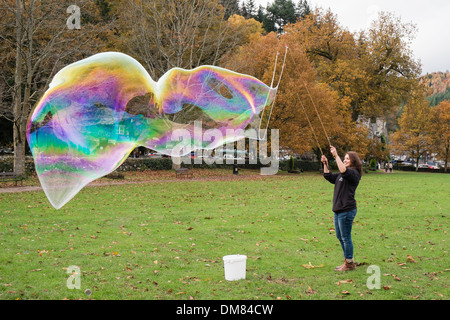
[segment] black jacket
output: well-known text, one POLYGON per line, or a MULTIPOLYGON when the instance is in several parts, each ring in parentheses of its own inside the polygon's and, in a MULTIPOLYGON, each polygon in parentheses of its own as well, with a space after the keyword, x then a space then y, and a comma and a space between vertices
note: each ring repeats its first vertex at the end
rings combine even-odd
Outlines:
POLYGON ((348 167, 344 173, 324 173, 324 178, 330 182, 330 183, 335 184, 333 200, 333 206, 332 210, 336 213, 344 212, 353 210, 357 208, 355 197, 355 192, 361 178, 357 170, 348 167))

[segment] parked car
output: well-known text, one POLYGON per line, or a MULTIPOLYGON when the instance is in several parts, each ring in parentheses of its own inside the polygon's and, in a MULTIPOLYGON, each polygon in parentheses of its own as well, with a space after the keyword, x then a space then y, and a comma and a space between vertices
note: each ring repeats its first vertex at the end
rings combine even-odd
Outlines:
POLYGON ((432 169, 436 169, 438 168, 429 164, 419 164, 419 168, 425 168, 432 169))
POLYGON ((162 154, 158 153, 148 153, 147 156, 153 158, 161 158, 162 156, 162 154))

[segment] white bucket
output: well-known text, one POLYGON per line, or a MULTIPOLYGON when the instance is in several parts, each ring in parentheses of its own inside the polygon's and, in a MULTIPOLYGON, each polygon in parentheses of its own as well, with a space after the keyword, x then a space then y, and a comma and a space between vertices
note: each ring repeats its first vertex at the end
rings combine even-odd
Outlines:
POLYGON ((228 255, 223 257, 224 262, 225 278, 226 280, 231 281, 236 280, 245 279, 246 273, 246 262, 247 256, 243 255, 228 255))

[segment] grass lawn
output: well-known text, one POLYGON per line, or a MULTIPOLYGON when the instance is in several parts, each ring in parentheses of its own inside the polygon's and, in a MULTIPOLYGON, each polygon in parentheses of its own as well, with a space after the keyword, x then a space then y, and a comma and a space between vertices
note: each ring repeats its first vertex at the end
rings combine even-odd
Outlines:
MULTIPOLYGON (((449 299, 450 267, 448 234, 450 211, 450 176, 442 174, 405 172, 364 174, 357 192, 358 210, 353 229, 355 258, 359 265, 354 272, 334 273, 334 267, 343 263, 342 251, 335 236, 331 206, 333 187, 319 173, 305 173, 294 175, 259 176, 259 171, 242 170, 237 177, 225 170, 195 170, 194 180, 175 180, 173 172, 146 173, 134 172, 126 174, 124 184, 91 186, 85 188, 60 210, 54 210, 42 191, 0 193, 0 300, 26 299, 75 299, 222 300, 272 300, 343 299, 347 300, 396 299, 414 300, 449 299), (248 255, 246 280, 225 281, 222 257, 230 254, 248 255), (80 289, 67 288, 70 266, 77 266, 80 270, 80 289), (380 289, 367 286, 368 281, 378 275, 367 271, 373 265, 379 268, 380 289), (93 292, 89 297, 85 292, 86 288, 93 292)), ((25 185, 39 184, 35 178, 30 178, 25 185)))

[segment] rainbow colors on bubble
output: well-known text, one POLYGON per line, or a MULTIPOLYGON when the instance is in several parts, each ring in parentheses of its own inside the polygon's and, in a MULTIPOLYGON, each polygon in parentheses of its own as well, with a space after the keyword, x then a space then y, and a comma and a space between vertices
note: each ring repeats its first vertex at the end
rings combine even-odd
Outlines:
MULTIPOLYGON (((180 128, 194 133, 194 122, 201 121, 203 130, 216 129, 225 134, 227 129, 241 129, 247 132, 260 124, 260 116, 266 106, 273 102, 277 89, 267 86, 256 78, 213 66, 203 66, 190 70, 175 68, 170 70, 155 83, 139 62, 127 55, 115 52, 108 52, 94 55, 69 65, 56 74, 48 89, 31 114, 27 126, 27 138, 34 158, 36 171, 43 189, 52 205, 58 209, 67 203, 87 184, 114 171, 136 147, 143 146, 171 156, 176 141, 171 138, 174 131, 180 128)), ((211 141, 192 141, 192 147, 213 149, 229 141, 215 140, 211 141)), ((232 137, 236 140, 243 138, 246 134, 232 137)), ((184 148, 185 155, 193 149, 184 148)))

